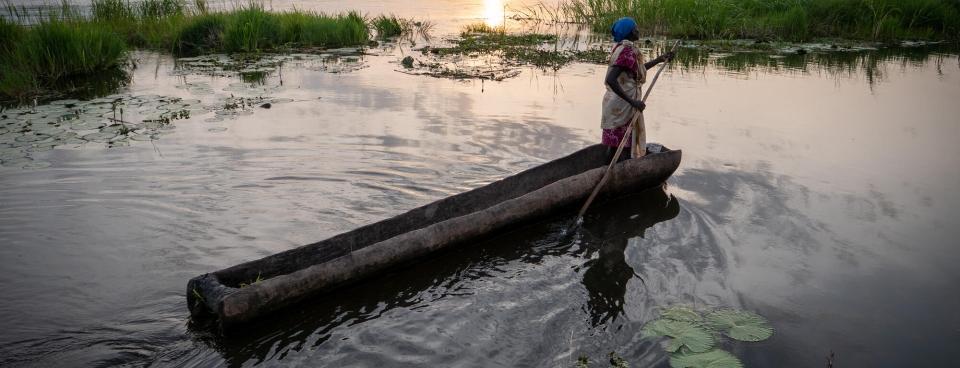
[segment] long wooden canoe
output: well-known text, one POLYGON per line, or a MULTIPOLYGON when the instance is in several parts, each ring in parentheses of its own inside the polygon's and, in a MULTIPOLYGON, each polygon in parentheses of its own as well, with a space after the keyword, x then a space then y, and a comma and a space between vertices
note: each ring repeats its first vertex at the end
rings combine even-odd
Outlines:
MULTIPOLYGON (((609 158, 606 146, 594 145, 562 158, 546 163, 476 189, 433 202, 400 215, 352 230, 318 242, 193 278, 187 284, 187 301, 193 318, 216 317, 222 328, 244 323, 343 285, 361 280, 395 266, 407 264, 442 249, 467 242, 564 211, 582 203, 599 181, 609 158)), ((662 184, 680 166, 681 150, 671 150, 658 145, 648 145, 649 154, 643 158, 626 160, 615 165, 601 196, 607 198, 638 192, 662 184)))

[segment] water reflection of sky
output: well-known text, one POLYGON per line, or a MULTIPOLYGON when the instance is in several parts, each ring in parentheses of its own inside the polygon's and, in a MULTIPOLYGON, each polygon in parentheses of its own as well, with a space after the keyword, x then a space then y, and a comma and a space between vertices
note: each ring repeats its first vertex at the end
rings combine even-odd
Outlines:
MULTIPOLYGON (((513 12, 538 3, 552 3, 556 1, 484 0, 460 0, 452 1, 438 0, 416 1, 391 0, 377 1, 310 0, 305 1, 283 0, 263 1, 265 7, 276 10, 286 10, 297 9, 330 13, 336 13, 356 10, 372 17, 382 14, 389 15, 391 14, 407 18, 413 18, 435 22, 443 33, 454 33, 464 24, 482 22, 490 26, 500 26, 513 12)), ((228 0, 207 0, 209 7, 216 9, 230 9, 245 3, 228 0)), ((14 3, 18 6, 25 6, 33 8, 50 5, 51 1, 39 0, 22 0, 14 3)), ((71 4, 89 6, 90 0, 73 0, 71 4)))
POLYGON ((501 0, 484 0, 484 10, 483 15, 484 23, 490 26, 494 27, 502 25, 504 23, 506 3, 501 0))
MULTIPOLYGON (((726 305, 754 310, 769 318, 778 332, 767 343, 726 346, 750 366, 818 366, 832 350, 848 366, 936 366, 951 362, 950 344, 958 340, 957 249, 960 172, 958 164, 960 74, 956 53, 838 59, 808 57, 755 64, 732 60, 673 68, 663 76, 651 98, 647 118, 651 138, 684 151, 684 164, 665 190, 596 208, 577 243, 557 244, 557 223, 547 223, 477 244, 315 301, 233 338, 219 338, 202 329, 187 329, 182 288, 189 277, 330 236, 569 153, 597 139, 603 66, 576 64, 556 72, 525 70, 519 77, 501 82, 457 81, 396 73, 398 54, 364 57, 367 68, 341 74, 289 65, 262 81, 278 96, 295 100, 224 121, 182 120, 163 139, 116 149, 88 146, 39 153, 52 167, 39 170, 2 169, 0 203, 0 312, 9 317, 0 326, 0 364, 154 365, 505 366, 570 366, 580 353, 599 360, 613 349, 636 366, 663 366, 667 359, 655 342, 639 338, 639 330, 663 304, 726 305)), ((241 94, 236 78, 176 73, 171 59, 144 52, 128 92, 202 98, 182 86, 195 83, 218 95, 241 94)), ((485 2, 461 3, 463 20, 495 22, 485 2)), ((363 8, 418 12, 418 6, 358 3, 363 8)), ((452 14, 459 9, 429 5, 433 14, 452 14)))

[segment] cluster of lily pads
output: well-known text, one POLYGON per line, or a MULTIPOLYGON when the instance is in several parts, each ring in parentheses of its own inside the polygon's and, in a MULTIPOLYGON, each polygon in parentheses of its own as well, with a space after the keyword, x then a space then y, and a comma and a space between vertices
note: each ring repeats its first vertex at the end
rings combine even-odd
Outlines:
MULTIPOLYGON (((173 121, 213 113, 205 122, 221 122, 241 116, 253 114, 254 108, 264 108, 294 100, 264 96, 245 97, 232 95, 217 98, 213 102, 205 103, 201 100, 157 95, 113 95, 85 101, 77 100, 61 100, 42 105, 0 110, 0 167, 47 168, 51 163, 34 158, 37 153, 63 147, 78 147, 93 143, 108 147, 128 146, 133 141, 152 141, 172 132, 174 128, 173 121)), ((213 89, 205 84, 195 84, 184 87, 190 89, 213 89)), ((227 88, 244 89, 243 82, 227 88)), ((226 131, 224 127, 209 128, 214 132, 226 131)))
POLYGON ((742 364, 735 356, 717 347, 720 339, 725 337, 744 342, 758 342, 770 338, 774 331, 763 317, 753 312, 726 308, 703 312, 687 306, 672 306, 662 310, 659 319, 647 323, 640 332, 645 338, 667 337, 662 347, 671 354, 670 363, 673 368, 742 368, 742 364))
POLYGON ((488 57, 466 57, 455 55, 444 58, 424 58, 418 59, 408 56, 401 61, 403 68, 396 70, 402 73, 413 75, 421 75, 441 78, 460 79, 478 79, 500 81, 514 77, 520 74, 521 70, 516 67, 503 65, 499 59, 492 60, 488 57))
POLYGON ((327 49, 317 53, 264 54, 250 55, 239 54, 235 55, 216 54, 177 59, 173 75, 184 75, 197 74, 211 76, 231 77, 239 74, 245 81, 252 82, 263 79, 268 75, 275 72, 285 64, 293 64, 310 70, 334 73, 342 73, 355 71, 367 67, 361 57, 362 53, 358 48, 327 49))
MULTIPOLYGON (((214 116, 204 119, 205 122, 214 123, 234 119, 240 116, 252 115, 256 107, 265 108, 269 108, 276 104, 286 103, 295 101, 293 99, 264 96, 259 96, 247 97, 230 95, 218 98, 214 104, 207 106, 214 112, 214 116)), ((226 129, 211 128, 211 131, 221 131, 226 129)))
MULTIPOLYGON (((725 308, 702 311, 683 305, 676 305, 662 309, 659 318, 649 322, 640 330, 643 338, 666 338, 661 345, 670 355, 670 365, 674 368, 743 368, 742 362, 732 354, 718 347, 724 338, 745 342, 757 342, 766 340, 773 335, 774 330, 762 316, 749 311, 725 308)), ((609 355, 610 366, 614 368, 628 368, 630 363, 612 351, 609 355)), ((574 368, 589 368, 589 358, 581 355, 575 363, 574 368)))
POLYGON ((48 162, 35 160, 33 154, 62 146, 78 146, 90 143, 100 143, 110 147, 130 145, 130 141, 151 141, 168 132, 173 128, 171 121, 190 117, 190 113, 202 109, 200 101, 152 95, 132 96, 113 95, 88 101, 72 100, 60 100, 44 105, 3 110, 0 114, 0 165, 7 167, 40 168, 50 166, 48 162))

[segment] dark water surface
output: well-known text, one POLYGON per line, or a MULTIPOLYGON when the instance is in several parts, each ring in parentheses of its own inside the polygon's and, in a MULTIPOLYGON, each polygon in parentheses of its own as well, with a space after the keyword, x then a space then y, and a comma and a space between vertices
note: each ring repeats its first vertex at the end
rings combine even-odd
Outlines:
POLYGON ((564 217, 463 247, 416 265, 333 293, 252 326, 238 336, 220 337, 203 328, 190 328, 183 290, 188 278, 334 235, 568 154, 597 140, 603 66, 576 64, 554 73, 530 70, 503 82, 460 81, 399 74, 397 61, 406 49, 388 47, 357 61, 288 63, 245 86, 237 77, 181 72, 170 57, 142 52, 126 95, 155 95, 214 101, 234 95, 285 97, 269 109, 253 108, 220 120, 199 110, 154 141, 109 148, 97 143, 66 145, 30 155, 51 165, 36 169, 0 167, 0 366, 129 366, 568 367, 582 354, 601 367, 612 350, 636 366, 669 366, 659 342, 641 338, 639 329, 665 305, 747 308, 768 318, 777 332, 767 342, 723 345, 749 367, 821 367, 832 350, 837 367, 953 366, 960 363, 954 350, 960 343, 960 243, 960 61, 955 53, 936 49, 783 57, 711 54, 666 71, 651 98, 647 118, 651 139, 684 150, 684 163, 665 187, 593 208, 578 238, 557 242, 564 217))

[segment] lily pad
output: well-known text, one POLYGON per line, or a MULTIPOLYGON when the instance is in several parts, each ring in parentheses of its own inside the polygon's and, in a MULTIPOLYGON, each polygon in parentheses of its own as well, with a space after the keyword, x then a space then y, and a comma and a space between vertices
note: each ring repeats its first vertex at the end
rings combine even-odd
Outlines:
POLYGON ((49 137, 45 135, 29 134, 25 134, 15 138, 15 141, 20 142, 36 142, 45 140, 49 138, 49 137))
POLYGON ((679 354, 673 354, 670 359, 670 365, 674 368, 743 368, 743 365, 738 358, 723 350, 712 350, 710 351, 701 353, 679 354))
POLYGON ((678 321, 667 319, 658 319, 646 324, 641 331, 643 337, 653 337, 664 336, 672 338, 665 348, 668 352, 675 352, 679 351, 681 347, 685 347, 691 351, 696 352, 705 352, 714 346, 714 339, 712 335, 701 327, 691 322, 685 321, 678 321))
POLYGON ((56 142, 46 142, 48 143, 37 144, 30 146, 26 148, 26 151, 31 152, 42 152, 51 150, 55 148, 57 144, 56 142))
POLYGON ((661 318, 664 318, 676 321, 699 322, 703 319, 697 311, 690 307, 681 305, 674 305, 663 310, 660 314, 661 318))
POLYGON ((105 120, 101 118, 92 117, 78 120, 70 125, 70 129, 75 130, 81 131, 86 130, 91 130, 98 129, 106 125, 105 120))
POLYGON ((28 157, 20 157, 18 158, 7 158, 0 160, 0 165, 7 167, 21 167, 32 162, 32 159, 28 157))
POLYGON ((715 329, 724 333, 734 339, 741 341, 755 342, 765 340, 772 336, 774 330, 763 317, 755 313, 748 311, 728 309, 722 309, 709 313, 706 317, 708 324, 715 329))
POLYGON ((61 128, 54 126, 44 126, 38 128, 34 130, 35 133, 50 136, 56 136, 61 134, 65 132, 65 130, 61 128))
POLYGON ((150 141, 159 139, 159 136, 156 134, 137 134, 130 137, 129 138, 130 140, 137 141, 150 141))
POLYGON ((269 100, 271 103, 276 104, 287 103, 292 102, 295 100, 288 98, 273 98, 269 100))
POLYGON ((88 141, 106 143, 104 142, 108 142, 113 138, 118 135, 115 133, 98 132, 92 133, 82 136, 82 139, 88 141))
POLYGON ((82 101, 74 99, 68 99, 64 100, 61 100, 55 101, 48 103, 51 105, 57 106, 76 105, 82 102, 82 101))
POLYGON ((34 161, 26 163, 21 167, 24 169, 39 169, 46 168, 51 166, 51 163, 46 161, 34 161))

